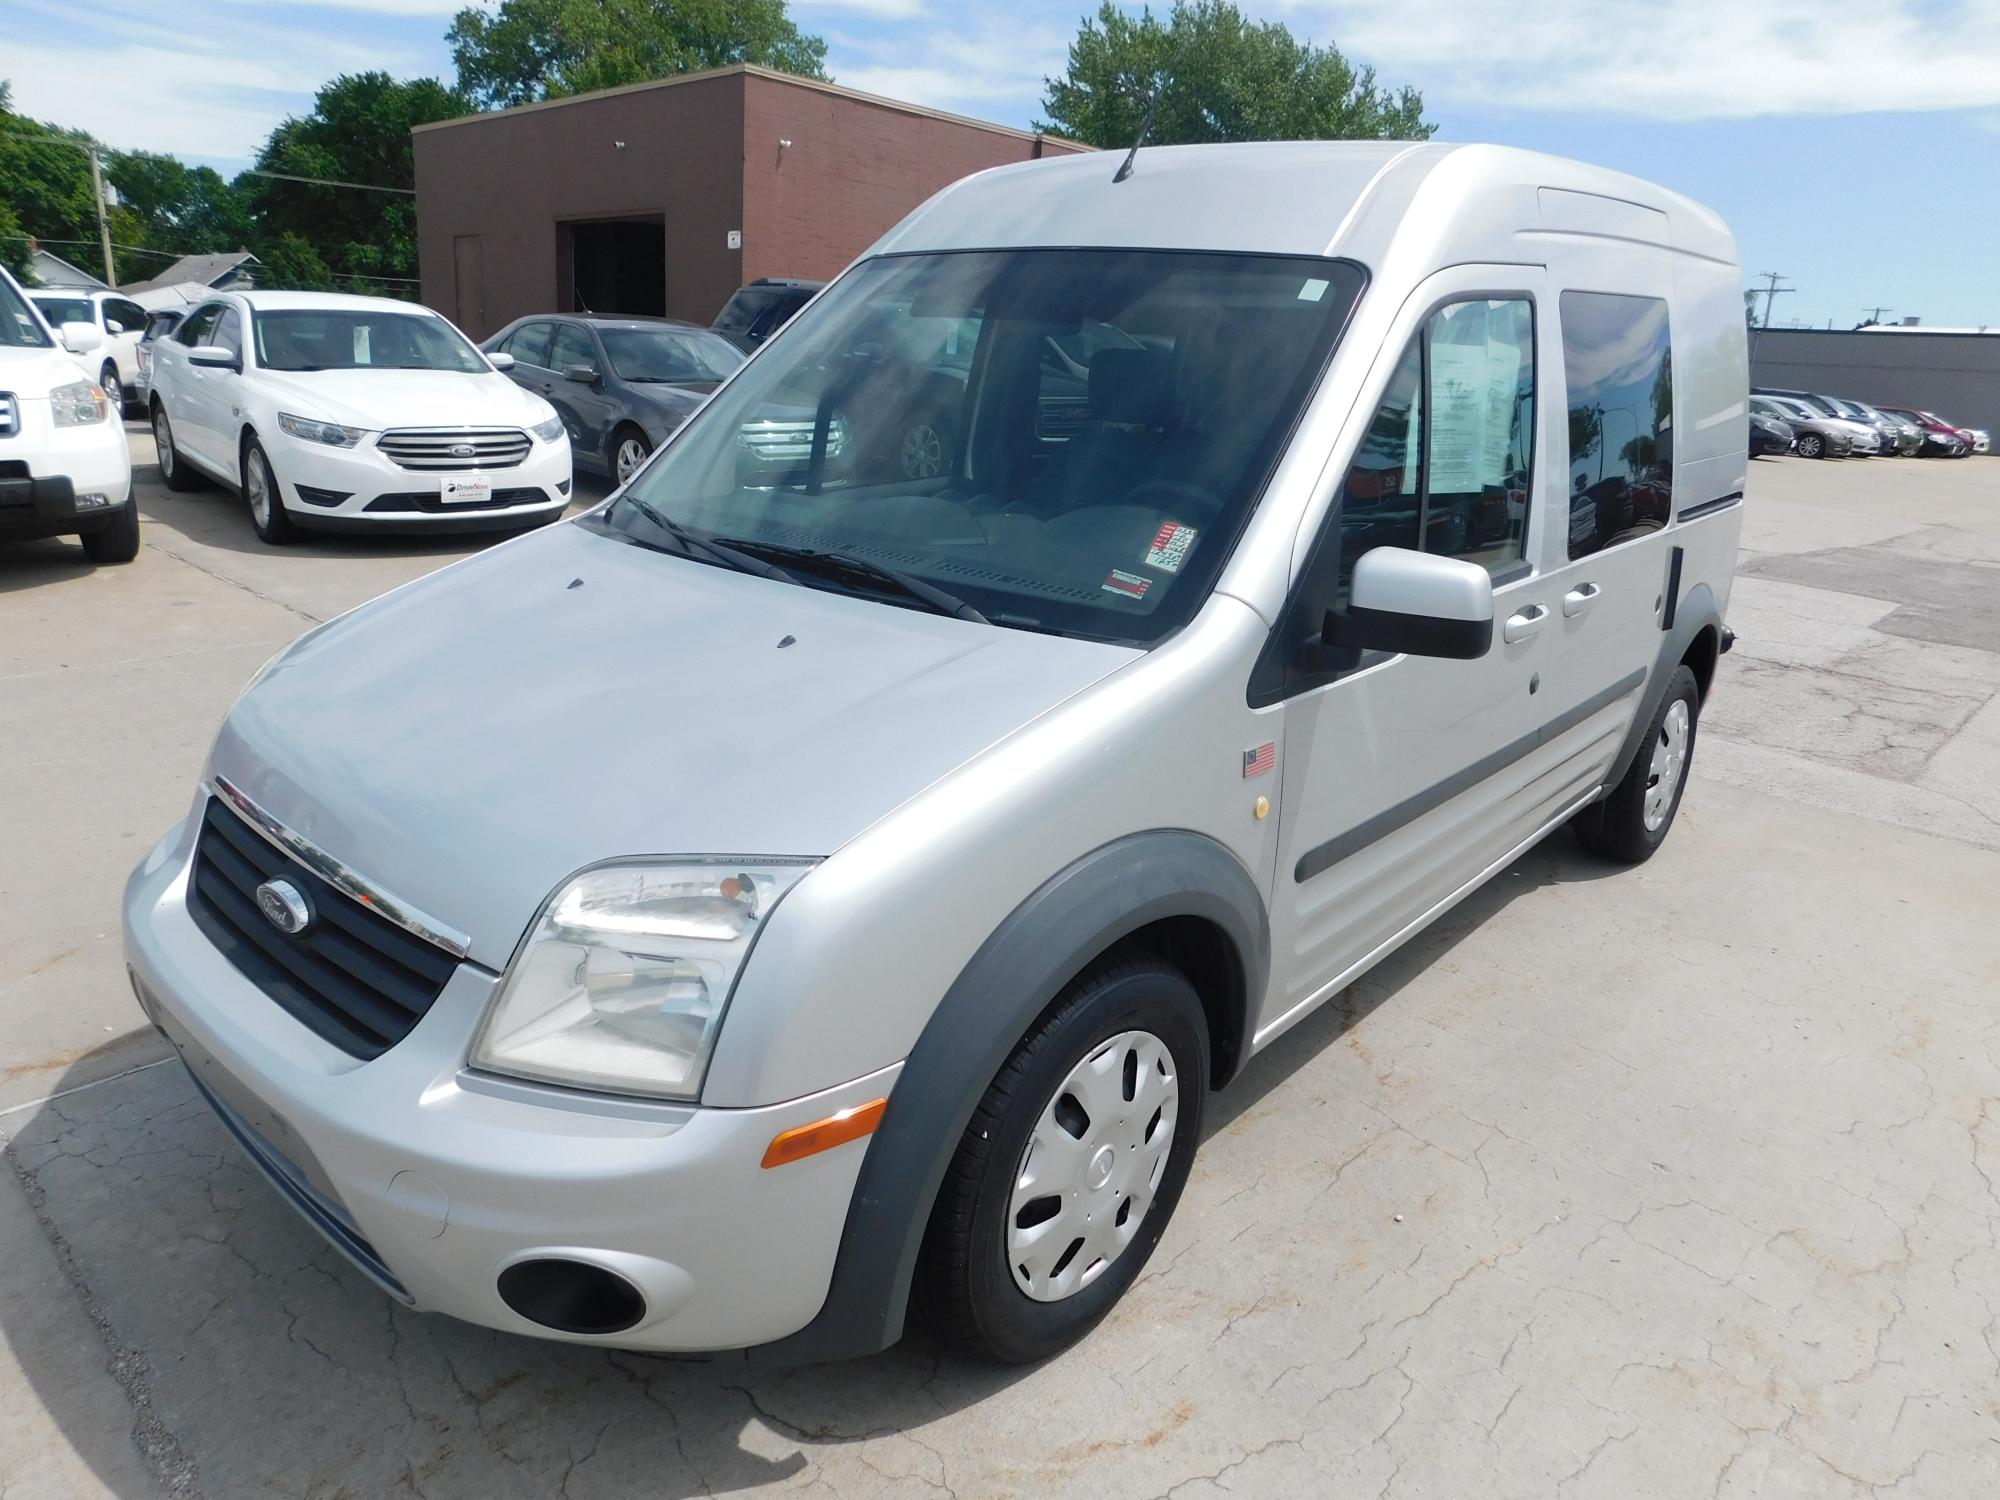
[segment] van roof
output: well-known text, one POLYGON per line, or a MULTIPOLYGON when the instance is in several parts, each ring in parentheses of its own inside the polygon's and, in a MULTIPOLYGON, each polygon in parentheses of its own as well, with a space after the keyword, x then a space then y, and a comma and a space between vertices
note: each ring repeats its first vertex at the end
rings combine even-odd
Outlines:
POLYGON ((1635 240, 1734 265, 1735 242, 1718 216, 1690 199, 1634 177, 1562 158, 1508 147, 1398 142, 1293 142, 1143 148, 1130 179, 1112 184, 1122 151, 1063 156, 994 168, 963 179, 912 213, 875 245, 876 252, 1041 246, 1098 246, 1346 256, 1376 266, 1395 250, 1451 252, 1439 261, 1520 260, 1522 236, 1580 235, 1635 240))

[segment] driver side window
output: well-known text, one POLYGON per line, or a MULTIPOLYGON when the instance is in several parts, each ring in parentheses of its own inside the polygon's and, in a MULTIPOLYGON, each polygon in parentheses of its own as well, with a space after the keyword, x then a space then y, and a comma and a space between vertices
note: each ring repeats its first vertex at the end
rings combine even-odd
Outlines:
POLYGON ((208 341, 222 310, 222 304, 210 304, 201 308, 186 320, 174 336, 176 341, 187 347, 195 347, 208 341))

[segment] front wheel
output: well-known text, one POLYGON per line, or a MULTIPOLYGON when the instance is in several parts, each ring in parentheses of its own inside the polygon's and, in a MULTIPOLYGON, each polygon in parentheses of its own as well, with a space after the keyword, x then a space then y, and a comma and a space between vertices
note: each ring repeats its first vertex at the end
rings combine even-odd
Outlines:
POLYGON ((635 427, 621 427, 613 438, 613 477, 619 485, 624 485, 645 462, 652 451, 650 442, 642 431, 635 427))
POLYGON ((1800 435, 1797 441, 1797 451, 1799 455, 1808 458, 1817 459, 1825 457, 1825 441, 1819 434, 1805 433, 1800 435))
POLYGON ((914 480, 935 478, 950 472, 955 461, 955 447, 949 422, 941 414, 933 413, 916 420, 903 434, 897 448, 897 466, 902 478, 914 480))
POLYGON ((1590 808, 1574 823, 1580 840, 1591 851, 1620 863, 1639 864, 1650 858, 1666 838, 1678 810, 1691 765, 1700 705, 1699 685, 1691 669, 1677 665, 1651 721, 1648 732, 1625 776, 1604 800, 1590 808))
POLYGON ((1184 974, 1158 959, 1143 955, 1103 963, 1073 983, 1037 1029, 1019 1044, 974 1111, 943 1184, 926 1236, 918 1290, 935 1323, 956 1343, 1008 1363, 1038 1360, 1080 1339, 1111 1309, 1140 1273, 1172 1215, 1196 1152, 1209 1069, 1206 1019, 1199 999, 1184 974))
POLYGON ((296 529, 284 505, 281 491, 260 443, 252 437, 245 445, 243 461, 243 491, 258 538, 269 545, 286 545, 296 536, 296 529))
POLYGON ((80 535, 80 540, 87 557, 95 564, 119 564, 132 562, 138 554, 140 539, 139 519, 136 501, 128 498, 103 528, 80 535))
POLYGON ((107 361, 101 369, 99 384, 107 396, 113 419, 122 421, 125 412, 126 394, 119 377, 115 364, 107 361))

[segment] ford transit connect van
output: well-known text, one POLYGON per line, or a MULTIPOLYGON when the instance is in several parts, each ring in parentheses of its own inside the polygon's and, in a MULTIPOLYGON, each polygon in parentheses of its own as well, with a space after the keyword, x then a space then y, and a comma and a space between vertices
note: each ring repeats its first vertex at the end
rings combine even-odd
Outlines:
POLYGON ((1537 841, 1566 823, 1610 859, 1645 860, 1671 830, 1720 652, 1746 472, 1746 353, 1734 243, 1714 214, 1640 180, 1494 147, 1346 143, 1144 149, 1126 181, 1102 155, 1009 166, 959 182, 907 217, 738 372, 611 500, 583 517, 470 558, 313 630, 263 669, 226 718, 190 812, 131 878, 124 911, 134 985, 209 1102, 280 1191, 391 1297, 504 1330, 643 1349, 819 1360, 888 1346, 919 1301, 955 1339, 1007 1360, 1038 1358, 1086 1332, 1135 1280, 1187 1183, 1206 1101, 1264 1047, 1537 841), (951 462, 925 477, 837 460, 834 443, 936 403, 939 369, 954 370, 951 462))

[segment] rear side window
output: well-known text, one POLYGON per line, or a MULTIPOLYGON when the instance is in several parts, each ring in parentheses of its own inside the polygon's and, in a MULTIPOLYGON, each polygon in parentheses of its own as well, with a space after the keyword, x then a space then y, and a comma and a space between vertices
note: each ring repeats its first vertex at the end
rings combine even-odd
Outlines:
POLYGON ((741 333, 749 330, 761 314, 769 310, 776 300, 772 293, 762 289, 743 288, 732 295, 713 325, 717 330, 741 333))
POLYGON ((1672 516, 1672 375, 1668 309, 1665 300, 1620 294, 1564 291, 1560 300, 1568 408, 1569 511, 1568 554, 1573 560, 1662 529, 1672 516))

